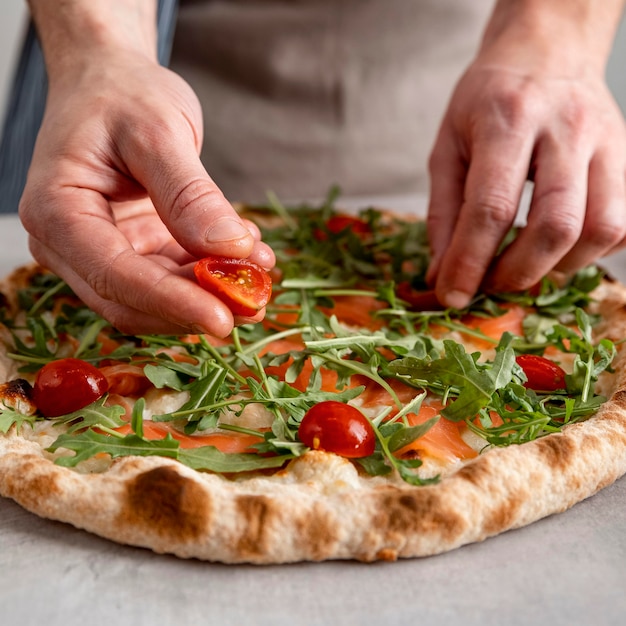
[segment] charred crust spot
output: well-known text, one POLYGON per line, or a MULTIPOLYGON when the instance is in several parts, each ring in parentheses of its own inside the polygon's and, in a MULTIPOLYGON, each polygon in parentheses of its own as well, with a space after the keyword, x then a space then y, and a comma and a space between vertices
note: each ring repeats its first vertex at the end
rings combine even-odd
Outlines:
POLYGON ((35 412, 36 408, 32 400, 32 387, 27 380, 19 378, 0 384, 0 409, 3 405, 6 407, 12 408, 26 414, 31 414, 35 412))
POLYGON ((380 495, 378 507, 378 512, 373 521, 374 526, 392 535, 396 534, 407 535, 426 533, 430 535, 437 535, 447 542, 459 535, 465 529, 466 521, 456 512, 451 507, 454 503, 447 502, 435 489, 423 488, 409 493, 401 489, 392 489, 380 495))
POLYGON ((626 406, 626 390, 620 389, 614 393, 611 399, 611 402, 616 404, 623 408, 626 406))
POLYGON ((488 482, 493 475, 492 470, 486 468, 484 463, 470 463, 465 465, 458 470, 455 475, 457 477, 465 480, 477 487, 481 487, 486 479, 488 482))
POLYGON ((12 472, 3 478, 3 495, 14 498, 28 509, 37 510, 43 502, 62 493, 55 474, 42 472, 41 460, 37 458, 33 460, 27 459, 19 465, 19 472, 12 472))
POLYGON ((576 452, 576 446, 566 437, 554 435, 543 438, 536 441, 537 449, 542 457, 551 469, 562 471, 566 470, 571 466, 572 460, 576 452))
POLYGON ((211 520, 211 503, 208 495, 197 482, 180 474, 173 467, 163 466, 141 473, 128 486, 122 516, 124 522, 155 533, 162 537, 175 539, 179 541, 192 541, 202 535, 211 520))
POLYGON ((518 517, 518 513, 526 497, 515 496, 511 496, 503 503, 488 511, 485 517, 483 528, 487 535, 492 535, 500 533, 511 528, 518 517))
POLYGON ((332 516, 325 510, 321 506, 317 506, 296 521, 296 527, 298 535, 298 543, 304 547, 311 560, 321 560, 327 558, 331 555, 338 540, 337 525, 333 523, 332 516))
POLYGON ((276 511, 272 509, 270 500, 266 496, 248 495, 241 495, 235 499, 236 508, 243 525, 242 532, 237 543, 237 551, 245 557, 252 557, 261 555, 267 552, 270 548, 268 537, 269 529, 276 511))

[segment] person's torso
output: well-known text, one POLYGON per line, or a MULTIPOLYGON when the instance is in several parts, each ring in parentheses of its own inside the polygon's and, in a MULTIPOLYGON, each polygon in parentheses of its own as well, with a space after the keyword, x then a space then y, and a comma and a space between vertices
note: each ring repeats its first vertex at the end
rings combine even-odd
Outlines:
POLYGON ((242 0, 183 0, 180 8, 171 67, 183 75, 195 90, 203 104, 205 129, 202 158, 208 171, 231 200, 259 201, 270 188, 284 198, 322 196, 331 184, 338 183, 346 194, 395 194, 427 190, 426 161, 453 86, 475 52, 493 0, 242 0))

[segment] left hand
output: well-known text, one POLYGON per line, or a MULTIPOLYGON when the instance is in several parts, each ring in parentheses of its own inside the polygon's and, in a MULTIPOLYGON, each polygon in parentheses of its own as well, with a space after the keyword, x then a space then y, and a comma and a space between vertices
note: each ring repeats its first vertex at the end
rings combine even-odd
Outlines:
MULTIPOLYGON (((491 45, 486 45, 460 81, 450 103, 431 156, 431 193, 428 222, 433 257, 428 276, 442 304, 463 309, 477 291, 516 291, 531 287, 552 269, 571 273, 623 245, 626 234, 626 129, 623 116, 605 84, 599 66, 587 58, 586 70, 579 70, 570 47, 561 45, 562 63, 545 55, 545 48, 520 39, 500 37, 491 45), (534 180, 534 190, 526 224, 514 242, 498 257, 499 246, 513 225, 526 179, 534 180)), ((559 47, 559 34, 555 33, 555 47, 559 47)))

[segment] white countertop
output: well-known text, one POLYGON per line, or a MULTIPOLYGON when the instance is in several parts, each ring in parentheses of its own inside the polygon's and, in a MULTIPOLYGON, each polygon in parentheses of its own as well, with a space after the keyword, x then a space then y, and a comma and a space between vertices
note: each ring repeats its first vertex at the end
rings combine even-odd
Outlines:
MULTIPOLYGON (((402 625, 421 626, 457 624, 461 626, 576 625, 622 626, 626 620, 626 479, 621 480, 566 512, 545 519, 527 527, 435 557, 369 565, 350 562, 336 562, 265 567, 251 566, 228 566, 182 560, 112 543, 67 525, 38 518, 7 499, 0 499, 0 623, 4 626, 115 626, 215 624, 221 626, 249 624, 274 626, 325 625, 391 626, 402 625)), ((16 217, 0 217, 0 274, 29 259, 25 236, 16 217)), ((626 281, 626 255, 619 253, 606 263, 615 275, 626 281)))

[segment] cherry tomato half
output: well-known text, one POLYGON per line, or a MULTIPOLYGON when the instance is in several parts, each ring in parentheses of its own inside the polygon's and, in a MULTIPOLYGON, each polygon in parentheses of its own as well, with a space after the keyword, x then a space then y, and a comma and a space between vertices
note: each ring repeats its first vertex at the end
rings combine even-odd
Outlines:
POLYGON ((370 228, 368 223, 360 218, 348 215, 339 214, 329 217, 326 223, 327 229, 334 234, 337 234, 347 229, 351 230, 358 235, 364 235, 370 233, 370 228))
POLYGON ((194 273, 199 285, 223 301, 231 310, 234 315, 247 316, 253 316, 268 303, 271 295, 272 285, 270 274, 260 266, 248 260, 217 257, 207 257, 197 262, 194 267, 194 273))
MULTIPOLYGON (((359 237, 362 238, 371 233, 370 225, 365 221, 355 216, 342 214, 337 214, 332 216, 326 221, 325 226, 328 232, 336 235, 346 230, 350 230, 359 237)), ((315 230, 315 237, 320 241, 324 241, 328 238, 326 232, 321 229, 315 230)))
POLYGON ((33 399, 40 413, 46 417, 55 417, 79 410, 97 400, 107 392, 109 386, 106 378, 96 367, 85 361, 74 358, 66 358, 47 363, 38 371, 33 388, 33 399))
POLYGON ((299 427, 298 433, 301 441, 310 448, 334 453, 347 458, 361 458, 373 454, 375 448, 376 438, 373 427, 361 411, 350 405, 337 401, 325 401, 313 406, 305 415, 299 427))
POLYGON ((561 367, 552 361, 542 356, 527 354, 516 356, 516 361, 526 375, 527 381, 524 386, 536 391, 554 391, 560 389, 565 389, 566 385, 565 380, 566 373, 561 367))

